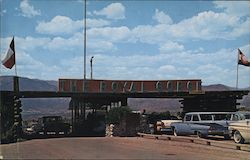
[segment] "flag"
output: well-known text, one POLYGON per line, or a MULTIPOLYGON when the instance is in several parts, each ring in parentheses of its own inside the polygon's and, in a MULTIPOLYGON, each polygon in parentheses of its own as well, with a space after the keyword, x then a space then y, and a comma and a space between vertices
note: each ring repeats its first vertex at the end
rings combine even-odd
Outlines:
POLYGON ((2 60, 2 64, 7 68, 11 69, 15 64, 16 63, 15 60, 16 62, 15 57, 15 51, 14 40, 14 36, 10 44, 6 57, 2 60))
POLYGON ((238 49, 238 57, 239 55, 238 60, 238 64, 250 67, 250 62, 249 62, 247 57, 244 55, 240 49, 238 49))

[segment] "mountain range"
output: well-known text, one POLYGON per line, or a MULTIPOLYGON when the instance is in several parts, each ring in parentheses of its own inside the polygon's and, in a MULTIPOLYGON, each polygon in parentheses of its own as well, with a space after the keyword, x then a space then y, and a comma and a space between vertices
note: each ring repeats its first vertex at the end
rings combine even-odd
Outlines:
MULTIPOLYGON (((26 98, 22 99, 23 109, 23 114, 24 118, 36 117, 43 115, 70 115, 70 111, 68 109, 70 98, 26 98)), ((148 112, 160 112, 169 111, 175 113, 181 110, 181 106, 182 106, 179 102, 180 99, 157 99, 153 98, 149 99, 145 98, 129 98, 128 101, 128 105, 134 110, 142 110, 144 109, 148 112)), ((23 77, 20 77, 19 80, 20 87, 20 91, 58 91, 58 85, 57 81, 52 81, 35 79, 31 79, 23 77)), ((7 91, 13 90, 13 77, 9 76, 0 76, 0 90, 9 90, 7 91)), ((235 90, 235 88, 231 87, 221 84, 213 84, 215 85, 202 86, 202 89, 206 91, 224 91, 235 90)), ((243 99, 239 101, 243 107, 244 106, 250 109, 250 94, 243 97, 243 99)), ((243 88, 249 90, 250 87, 246 88, 243 88)))

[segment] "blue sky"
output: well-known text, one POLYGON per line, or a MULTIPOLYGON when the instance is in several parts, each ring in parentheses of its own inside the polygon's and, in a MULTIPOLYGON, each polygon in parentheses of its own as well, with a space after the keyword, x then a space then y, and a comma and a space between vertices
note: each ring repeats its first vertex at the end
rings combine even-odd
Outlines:
MULTIPOLYGON (((88 1, 87 3, 87 77, 90 77, 89 68, 90 57, 94 55, 94 78, 99 79, 157 80, 180 79, 202 79, 203 85, 215 84, 220 83, 234 87, 236 82, 237 52, 239 47, 250 61, 250 1, 152 1, 148 0, 142 1, 88 1)), ((13 34, 15 38, 18 76, 50 80, 56 80, 60 78, 83 78, 83 21, 84 5, 83 0, 0 0, 1 8, 0 12, 1 24, 1 47, 0 51, 2 60, 5 55, 13 34)), ((239 87, 246 87, 250 85, 250 67, 239 66, 239 87)), ((14 75, 14 69, 10 70, 1 65, 1 75, 14 75)))

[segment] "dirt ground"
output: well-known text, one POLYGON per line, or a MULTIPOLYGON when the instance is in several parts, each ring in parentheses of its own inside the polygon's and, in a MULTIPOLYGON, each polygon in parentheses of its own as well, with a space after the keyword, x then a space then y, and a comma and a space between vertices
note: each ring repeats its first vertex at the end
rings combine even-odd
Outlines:
POLYGON ((42 139, 30 140, 28 141, 10 144, 4 144, 0 145, 0 158, 7 159, 118 159, 145 160, 143 159, 158 160, 203 160, 250 160, 250 152, 228 149, 224 149, 216 147, 176 141, 167 141, 151 139, 147 139, 136 137, 96 137, 94 138, 80 137, 78 138, 64 138, 42 139))

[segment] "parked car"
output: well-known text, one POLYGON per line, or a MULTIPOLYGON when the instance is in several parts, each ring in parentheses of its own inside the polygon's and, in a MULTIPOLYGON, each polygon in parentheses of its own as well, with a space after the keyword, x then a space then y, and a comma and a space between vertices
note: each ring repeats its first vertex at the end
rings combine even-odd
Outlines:
POLYGON ((243 120, 247 119, 250 120, 250 112, 246 111, 237 111, 239 112, 235 112, 232 116, 231 121, 236 121, 243 120))
POLYGON ((157 133, 171 133, 173 132, 171 126, 172 123, 181 122, 183 121, 181 120, 176 119, 174 120, 161 120, 156 122, 156 127, 157 133))
POLYGON ((171 123, 171 127, 175 136, 182 135, 196 135, 199 137, 206 137, 209 135, 217 135, 224 136, 225 139, 230 139, 230 133, 228 129, 228 125, 232 120, 233 115, 235 115, 235 112, 189 112, 191 113, 186 113, 184 117, 183 122, 171 123))
POLYGON ((54 135, 65 135, 69 134, 70 128, 70 124, 64 122, 61 116, 45 116, 43 117, 38 119, 38 123, 35 128, 36 133, 39 135, 47 136, 54 135))
POLYGON ((229 128, 230 132, 231 130, 231 135, 232 135, 235 142, 238 143, 250 143, 250 120, 248 119, 244 119, 246 120, 242 120, 235 122, 230 123, 229 128))

